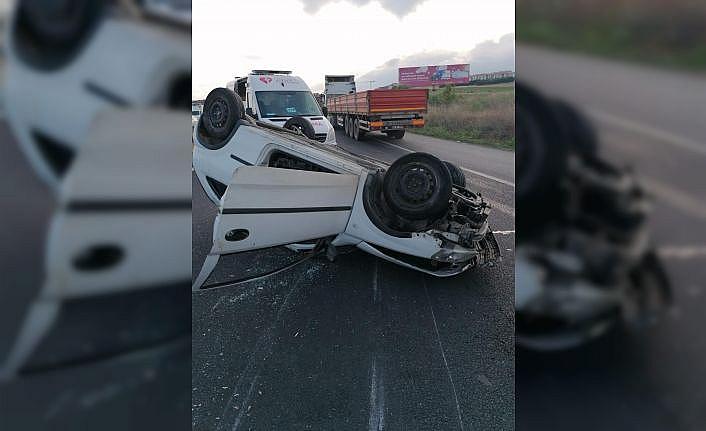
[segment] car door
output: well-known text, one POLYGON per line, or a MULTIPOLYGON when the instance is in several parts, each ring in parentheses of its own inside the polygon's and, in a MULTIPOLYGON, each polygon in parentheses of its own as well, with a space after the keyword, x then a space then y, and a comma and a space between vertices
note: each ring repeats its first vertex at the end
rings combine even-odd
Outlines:
POLYGON ((359 175, 327 173, 244 165, 236 170, 223 198, 214 226, 214 246, 212 253, 225 254, 294 243, 336 235, 344 231, 348 222, 354 202, 359 181, 359 175))

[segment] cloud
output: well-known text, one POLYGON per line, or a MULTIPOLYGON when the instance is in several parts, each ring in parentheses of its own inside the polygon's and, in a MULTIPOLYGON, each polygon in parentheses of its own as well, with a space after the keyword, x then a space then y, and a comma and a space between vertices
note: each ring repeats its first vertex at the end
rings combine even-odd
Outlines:
MULTIPOLYGON (((364 6, 372 2, 377 2, 385 9, 401 18, 414 11, 419 4, 423 3, 428 0, 344 0, 347 2, 357 6, 364 6)), ((325 4, 341 1, 339 0, 300 0, 304 5, 305 12, 312 14, 317 13, 325 4)))
POLYGON ((449 64, 459 64, 470 63, 471 74, 504 70, 514 70, 514 53, 515 39, 513 33, 501 37, 497 42, 490 40, 479 43, 471 50, 462 52, 437 50, 433 51, 426 51, 399 58, 393 58, 371 71, 356 77, 360 90, 369 88, 369 81, 375 81, 371 87, 376 87, 388 85, 398 81, 398 67, 449 64))

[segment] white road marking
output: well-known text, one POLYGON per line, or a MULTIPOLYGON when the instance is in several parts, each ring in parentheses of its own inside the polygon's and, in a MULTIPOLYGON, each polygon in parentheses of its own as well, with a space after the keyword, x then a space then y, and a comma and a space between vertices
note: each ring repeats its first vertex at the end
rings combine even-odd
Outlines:
POLYGON ((510 216, 514 218, 515 216, 515 212, 514 208, 508 206, 501 203, 488 198, 485 196, 483 196, 483 200, 491 206, 491 210, 497 210, 500 212, 510 216))
POLYGON ((384 428, 384 415, 385 409, 384 405, 385 401, 384 392, 384 384, 382 374, 377 372, 377 359, 374 354, 372 361, 371 368, 370 399, 369 418, 369 431, 382 431, 384 428))
POLYGON ((406 152, 412 153, 416 151, 412 150, 411 150, 395 144, 388 142, 378 138, 373 138, 379 142, 395 147, 402 150, 406 152))
POLYGON ((700 200, 670 186, 650 178, 641 177, 640 182, 646 186, 647 190, 659 199, 688 215, 702 219, 706 219, 706 205, 700 200))
POLYGON ((479 176, 507 185, 513 188, 515 188, 515 184, 512 182, 493 176, 477 171, 469 169, 464 167, 460 167, 460 169, 479 176))
POLYGON ((459 424, 461 431, 464 431, 463 421, 462 419, 459 400, 458 399, 457 392, 455 386, 449 367, 445 354, 445 351, 442 344, 439 333, 438 326, 432 304, 428 292, 428 287, 427 289, 426 279, 423 278, 423 283, 427 299, 430 309, 433 320, 434 327, 438 343, 442 356, 447 373, 449 379, 452 387, 455 400, 459 424))
POLYGON ((656 128, 647 124, 623 118, 598 109, 590 108, 583 109, 590 116, 599 121, 625 130, 658 140, 671 145, 694 152, 706 157, 706 143, 697 141, 693 139, 681 136, 674 133, 656 128))
POLYGON ((515 230, 507 230, 505 231, 493 231, 494 234, 499 235, 510 235, 515 233, 515 230))
MULTIPOLYGON (((515 186, 514 182, 509 181, 487 174, 474 170, 466 168, 461 166, 460 169, 470 173, 507 185, 514 188, 515 186)), ((373 138, 381 143, 389 145, 402 150, 406 152, 411 153, 415 152, 415 151, 383 140, 378 138, 373 138)))
POLYGON ((658 247, 658 254, 665 259, 689 259, 706 257, 706 245, 698 245, 694 246, 664 246, 658 247))

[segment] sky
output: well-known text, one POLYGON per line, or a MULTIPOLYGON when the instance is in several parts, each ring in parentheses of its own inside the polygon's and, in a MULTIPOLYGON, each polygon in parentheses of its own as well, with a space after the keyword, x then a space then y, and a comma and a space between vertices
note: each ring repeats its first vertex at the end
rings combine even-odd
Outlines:
POLYGON ((243 76, 253 69, 270 69, 289 70, 303 78, 314 91, 323 91, 324 74, 355 74, 359 90, 397 82, 397 67, 470 62, 471 73, 514 69, 514 0, 262 0, 258 1, 200 0, 192 3, 193 22, 192 29, 193 99, 203 98, 213 88, 223 86, 235 76, 243 76))

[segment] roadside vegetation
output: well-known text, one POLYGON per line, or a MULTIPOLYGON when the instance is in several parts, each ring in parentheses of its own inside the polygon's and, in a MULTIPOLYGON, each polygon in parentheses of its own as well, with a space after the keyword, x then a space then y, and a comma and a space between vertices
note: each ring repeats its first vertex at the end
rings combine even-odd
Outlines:
POLYGON ((518 41, 634 62, 694 71, 706 71, 706 27, 703 23, 706 19, 706 3, 702 1, 684 2, 674 2, 659 0, 625 0, 616 2, 607 0, 588 0, 580 2, 557 2, 553 0, 518 0, 516 4, 517 14, 516 36, 518 41))
POLYGON ((413 130, 413 133, 463 142, 485 145, 508 150, 514 150, 515 146, 514 129, 514 85, 510 83, 483 86, 454 87, 448 86, 430 93, 429 110, 425 117, 426 123, 425 127, 413 130))

